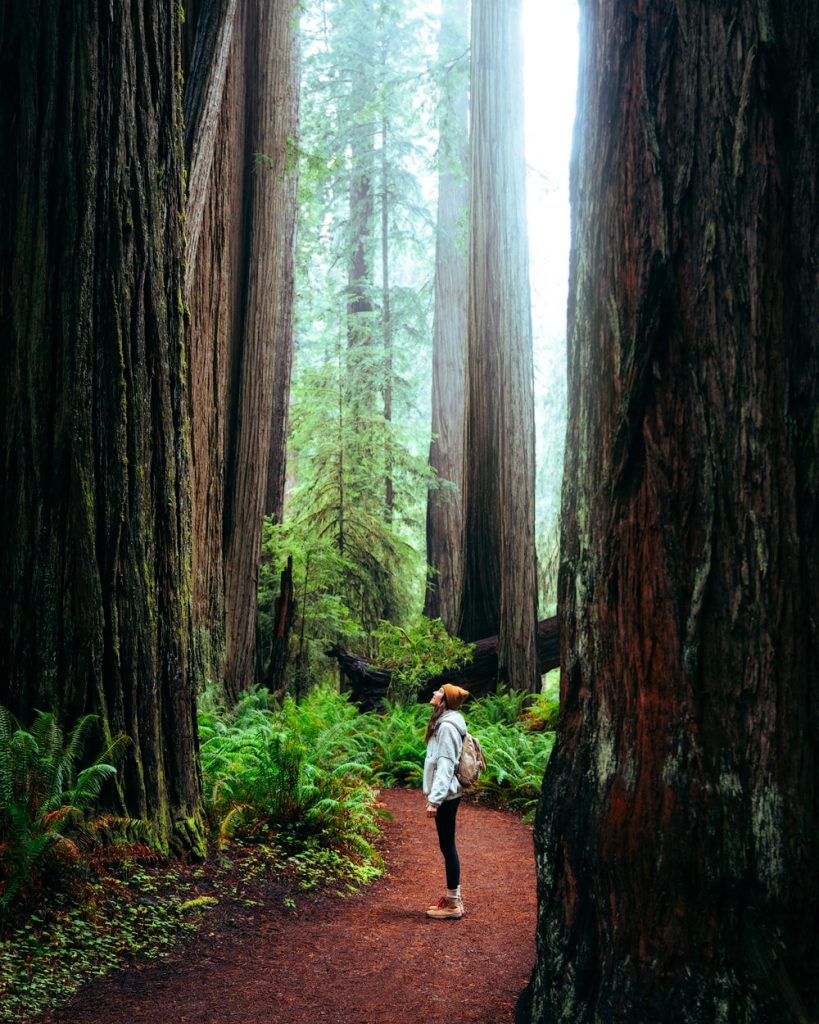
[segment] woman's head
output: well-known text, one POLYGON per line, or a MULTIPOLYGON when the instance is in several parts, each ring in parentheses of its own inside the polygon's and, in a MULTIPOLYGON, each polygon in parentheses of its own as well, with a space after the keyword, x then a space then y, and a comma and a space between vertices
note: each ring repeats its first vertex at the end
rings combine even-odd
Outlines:
POLYGON ((470 695, 468 691, 453 684, 446 683, 440 688, 447 707, 452 710, 458 710, 470 695))
POLYGON ((445 684, 434 691, 429 701, 435 708, 426 728, 425 740, 427 744, 437 730, 440 719, 447 710, 455 710, 460 707, 470 694, 465 690, 452 684, 445 684))

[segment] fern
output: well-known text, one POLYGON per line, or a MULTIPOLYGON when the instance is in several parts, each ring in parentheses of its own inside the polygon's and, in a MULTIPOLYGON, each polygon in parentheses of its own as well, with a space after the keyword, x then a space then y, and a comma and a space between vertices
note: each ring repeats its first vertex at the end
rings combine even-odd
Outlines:
POLYGON ((80 860, 79 844, 88 840, 92 833, 93 811, 103 786, 116 776, 116 768, 106 759, 122 751, 128 739, 121 736, 112 739, 93 763, 77 771, 99 721, 92 715, 81 717, 66 738, 53 713, 38 711, 29 730, 24 730, 7 709, 0 707, 0 907, 7 909, 14 901, 41 886, 47 874, 56 880, 80 860))

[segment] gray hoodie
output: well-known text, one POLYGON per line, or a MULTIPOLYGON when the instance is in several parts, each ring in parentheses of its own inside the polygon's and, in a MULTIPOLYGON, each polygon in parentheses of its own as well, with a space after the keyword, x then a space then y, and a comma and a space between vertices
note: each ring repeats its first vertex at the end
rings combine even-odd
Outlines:
POLYGON ((465 720, 459 711, 447 710, 440 718, 437 730, 428 743, 424 767, 422 789, 429 803, 437 807, 445 801, 457 798, 461 795, 462 787, 455 774, 456 767, 460 759, 464 737, 467 731, 465 720))

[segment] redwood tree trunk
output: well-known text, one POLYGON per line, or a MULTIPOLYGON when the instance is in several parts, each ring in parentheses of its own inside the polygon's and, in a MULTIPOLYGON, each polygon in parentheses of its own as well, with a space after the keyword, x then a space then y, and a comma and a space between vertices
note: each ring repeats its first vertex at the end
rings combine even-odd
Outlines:
POLYGON ((536 652, 536 560, 534 542, 534 412, 523 130, 521 0, 473 0, 472 15, 470 222, 466 435, 464 479, 464 543, 461 636, 469 641, 498 632, 500 661, 511 689, 533 690, 538 687, 536 652))
MULTIPOLYGON (((374 126, 365 113, 372 102, 375 86, 373 63, 376 57, 372 32, 363 24, 359 39, 360 57, 351 72, 349 103, 354 131, 351 137, 347 269, 347 395, 352 413, 353 426, 356 430, 366 411, 373 407, 378 379, 375 363, 374 314, 373 298, 374 280, 374 199, 373 182, 375 170, 374 126)), ((375 19, 375 13, 369 0, 363 4, 370 19, 375 19)))
POLYGON ((26 720, 34 708, 54 708, 66 723, 91 710, 101 715, 106 733, 125 731, 131 738, 120 795, 123 811, 152 821, 159 842, 198 852, 203 847, 191 635, 188 377, 183 298, 183 159, 179 7, 168 0, 147 5, 66 5, 27 0, 5 4, 0 21, 0 191, 4 203, 0 229, 0 399, 4 477, 0 513, 5 540, 0 551, 0 699, 26 720))
POLYGON ((283 5, 290 22, 285 23, 282 15, 281 35, 275 55, 275 72, 272 101, 273 105, 275 144, 279 153, 277 186, 273 198, 273 236, 276 240, 278 259, 277 309, 275 315, 273 385, 273 398, 268 446, 268 462, 265 512, 277 522, 282 520, 286 473, 286 448, 291 377, 294 342, 294 289, 296 250, 296 230, 298 199, 298 165, 295 142, 298 138, 300 85, 300 52, 297 20, 297 4, 288 2, 283 5), (289 23, 289 37, 286 31, 289 23))
POLYGON ((288 133, 292 131, 293 96, 281 100, 297 84, 293 71, 296 0, 284 0, 274 4, 262 3, 246 28, 248 71, 249 148, 245 155, 245 174, 249 174, 247 224, 242 265, 241 347, 234 360, 226 472, 224 533, 225 555, 226 692, 232 700, 253 684, 255 667, 256 595, 262 522, 265 505, 276 369, 279 356, 277 341, 285 346, 286 379, 289 385, 292 344, 289 315, 285 324, 277 322, 280 295, 292 278, 295 167, 288 167, 288 133), (285 89, 277 87, 283 67, 285 89))
POLYGON ((807 1023, 817 1019, 819 865, 819 656, 815 619, 819 596, 818 434, 819 356, 817 277, 819 129, 818 7, 791 0, 772 7, 747 0, 727 8, 661 1, 583 6, 569 319, 569 406, 559 606, 564 620, 561 725, 546 776, 536 827, 539 898, 537 964, 519 1016, 526 1021, 807 1023))
MULTIPOLYGON (((255 672, 256 593, 262 517, 265 510, 280 519, 284 472, 284 447, 292 349, 292 313, 296 172, 292 143, 296 135, 298 100, 298 59, 295 0, 255 1, 241 5, 235 19, 202 214, 195 272, 189 282, 192 336, 194 489, 194 616, 200 677, 221 680, 229 700, 253 684, 255 672)), ((213 30, 207 21, 190 27, 194 35, 213 30)), ((191 13, 202 18, 208 4, 191 13)), ((191 45, 194 55, 205 46, 191 45)))
POLYGON ((468 51, 468 9, 466 0, 443 0, 438 61, 447 68, 441 110, 435 280, 435 305, 433 331, 432 427, 429 463, 444 486, 429 490, 426 527, 427 559, 430 572, 425 598, 424 615, 440 619, 451 634, 458 630, 458 600, 461 568, 462 494, 464 446, 464 383, 467 324, 467 264, 465 218, 468 207, 468 79, 456 64, 468 51))
POLYGON ((237 0, 202 0, 198 3, 189 1, 186 16, 195 27, 186 32, 191 51, 186 60, 185 100, 184 104, 188 194, 186 208, 186 294, 193 284, 203 217, 218 136, 219 118, 223 103, 233 37, 237 0))

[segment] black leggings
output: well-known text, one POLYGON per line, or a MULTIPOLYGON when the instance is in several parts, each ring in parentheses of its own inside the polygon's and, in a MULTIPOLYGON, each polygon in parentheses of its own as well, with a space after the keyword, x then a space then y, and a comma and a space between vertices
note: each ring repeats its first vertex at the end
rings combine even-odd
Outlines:
POLYGON ((435 817, 440 849, 445 861, 447 889, 456 889, 460 882, 460 863, 455 841, 456 816, 461 797, 443 802, 439 807, 435 817))

